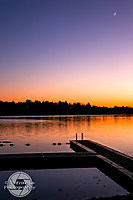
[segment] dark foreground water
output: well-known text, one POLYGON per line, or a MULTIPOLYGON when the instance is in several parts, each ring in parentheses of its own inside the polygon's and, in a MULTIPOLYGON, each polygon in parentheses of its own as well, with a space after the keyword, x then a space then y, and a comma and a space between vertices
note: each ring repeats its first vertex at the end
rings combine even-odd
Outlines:
MULTIPOLYGON (((40 200, 56 200, 60 199, 61 200, 65 200, 70 199, 68 200, 81 199, 88 199, 94 197, 105 197, 117 195, 128 194, 127 191, 115 183, 97 169, 95 168, 87 168, 83 169, 67 169, 45 170, 36 170, 38 171, 32 170, 28 170, 24 171, 25 173, 29 175, 34 183, 33 187, 29 194, 23 197, 21 195, 25 195, 26 189, 24 192, 22 188, 17 190, 10 188, 8 190, 7 185, 5 181, 8 181, 9 177, 14 173, 14 171, 10 171, 0 172, 0 195, 2 200, 7 199, 11 199, 22 198, 27 200, 31 200, 35 199, 40 200)), ((20 174, 20 170, 18 173, 20 174)))

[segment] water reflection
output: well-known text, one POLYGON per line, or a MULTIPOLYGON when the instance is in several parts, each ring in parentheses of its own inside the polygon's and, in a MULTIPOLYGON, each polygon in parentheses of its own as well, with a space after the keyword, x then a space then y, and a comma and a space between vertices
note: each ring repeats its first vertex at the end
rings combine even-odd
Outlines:
POLYGON ((13 118, 9 119, 9 117, 4 119, 0 118, 0 137, 1 145, 3 140, 9 140, 15 145, 11 146, 9 144, 5 144, 5 146, 0 146, 0 153, 6 153, 37 152, 57 152, 68 151, 66 152, 72 151, 66 143, 68 143, 70 139, 75 139, 76 132, 78 135, 78 139, 81 139, 81 133, 84 133, 84 139, 90 139, 101 143, 133 156, 133 148, 132 150, 133 142, 133 116, 117 116, 119 115, 113 116, 104 116, 99 116, 37 116, 39 117, 32 116, 24 118, 13 118), (60 147, 59 145, 53 146, 52 144, 55 143, 61 143, 60 147), (31 146, 25 146, 28 142, 31 146))
MULTIPOLYGON (((110 179, 101 172, 96 168, 88 168, 82 169, 79 168, 75 169, 67 169, 45 170, 29 170, 23 171, 26 173, 30 176, 33 182, 35 182, 34 187, 35 185, 35 189, 28 194, 28 195, 24 197, 24 199, 29 200, 37 199, 38 200, 49 199, 53 200, 66 199, 70 200, 77 199, 88 199, 94 197, 105 197, 117 195, 123 195, 128 194, 128 192, 110 179)), ((8 189, 4 189, 4 184, 8 179, 14 172, 15 171, 6 171, 4 172, 0 172, 0 178, 1 176, 0 183, 0 190, 1 198, 11 200, 15 198, 14 196, 9 193, 8 189)))

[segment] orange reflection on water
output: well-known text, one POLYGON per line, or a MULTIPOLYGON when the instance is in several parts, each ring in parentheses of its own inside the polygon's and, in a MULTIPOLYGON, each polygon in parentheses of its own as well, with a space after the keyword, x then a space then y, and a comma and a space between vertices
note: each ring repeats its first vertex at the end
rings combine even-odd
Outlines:
POLYGON ((81 139, 81 133, 84 133, 84 139, 89 139, 106 145, 133 156, 133 152, 132 148, 133 144, 133 116, 57 116, 53 117, 46 117, 34 119, 6 119, 0 120, 0 141, 9 140, 15 145, 12 147, 8 144, 0 148, 0 153, 9 153, 32 152, 53 152, 72 151, 66 143, 70 140, 75 138, 75 134, 78 133, 78 139, 81 139), (26 147, 26 143, 30 143, 30 146, 26 147), (57 145, 58 142, 62 143, 62 145, 57 145), (54 146, 52 144, 53 142, 57 144, 54 146))

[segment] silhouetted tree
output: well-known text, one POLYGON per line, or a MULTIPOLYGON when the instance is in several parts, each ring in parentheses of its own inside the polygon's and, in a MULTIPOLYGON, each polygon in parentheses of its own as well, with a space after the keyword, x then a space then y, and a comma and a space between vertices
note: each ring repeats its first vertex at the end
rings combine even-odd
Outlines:
POLYGON ((127 107, 121 106, 123 107, 114 106, 114 108, 102 107, 95 106, 91 106, 89 102, 85 105, 84 105, 79 102, 71 104, 70 102, 68 105, 67 101, 63 102, 60 101, 57 103, 46 101, 41 102, 37 100, 34 101, 36 102, 32 102, 32 101, 27 99, 26 102, 21 102, 15 103, 14 101, 10 102, 4 101, 6 102, 0 101, 0 116, 13 115, 56 115, 67 114, 65 115, 72 114, 96 114, 133 114, 133 108, 125 106, 127 107))

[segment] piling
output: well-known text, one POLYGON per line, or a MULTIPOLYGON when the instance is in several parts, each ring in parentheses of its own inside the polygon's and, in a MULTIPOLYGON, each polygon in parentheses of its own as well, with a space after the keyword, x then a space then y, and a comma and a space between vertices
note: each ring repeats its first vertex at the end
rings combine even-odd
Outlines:
POLYGON ((76 134, 76 142, 77 140, 77 132, 76 134))

